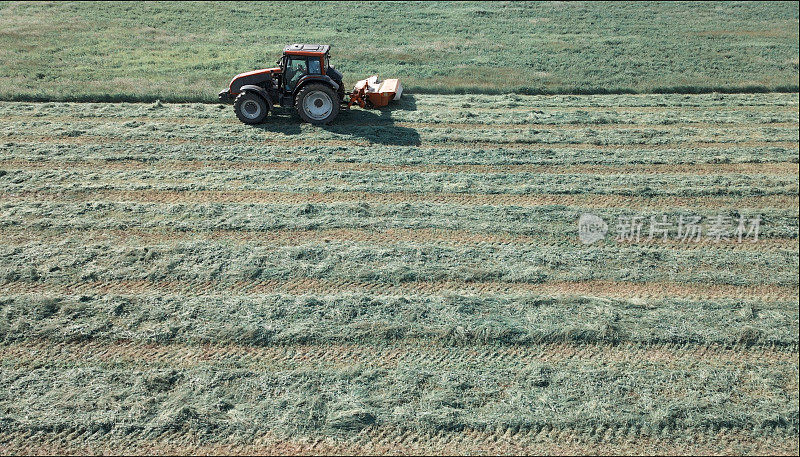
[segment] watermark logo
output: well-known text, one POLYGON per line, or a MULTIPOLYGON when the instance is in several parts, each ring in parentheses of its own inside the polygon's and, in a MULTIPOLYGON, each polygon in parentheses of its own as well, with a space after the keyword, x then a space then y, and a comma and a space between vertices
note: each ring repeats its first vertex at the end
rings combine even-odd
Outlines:
POLYGON ((582 243, 587 245, 603 239, 608 231, 608 226, 601 217, 589 213, 585 213, 580 216, 578 223, 579 231, 579 238, 582 243))
MULTIPOLYGON (((666 214, 656 216, 632 215, 618 216, 614 228, 615 241, 633 243, 644 241, 674 241, 682 243, 697 242, 704 240, 716 243, 731 241, 739 243, 746 241, 757 242, 761 231, 762 219, 760 215, 752 217, 739 216, 738 219, 720 214, 706 220, 696 215, 679 215, 671 219, 666 214)), ((585 212, 578 218, 579 238, 582 243, 587 245, 604 239, 609 230, 608 226, 600 216, 585 212)))

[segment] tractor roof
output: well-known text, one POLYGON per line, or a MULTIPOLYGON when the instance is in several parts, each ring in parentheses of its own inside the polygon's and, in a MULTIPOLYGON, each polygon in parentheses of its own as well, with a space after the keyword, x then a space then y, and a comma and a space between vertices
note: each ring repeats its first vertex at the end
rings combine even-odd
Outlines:
POLYGON ((293 44, 285 47, 284 50, 284 54, 297 55, 322 55, 328 53, 330 49, 330 45, 308 44, 293 44))

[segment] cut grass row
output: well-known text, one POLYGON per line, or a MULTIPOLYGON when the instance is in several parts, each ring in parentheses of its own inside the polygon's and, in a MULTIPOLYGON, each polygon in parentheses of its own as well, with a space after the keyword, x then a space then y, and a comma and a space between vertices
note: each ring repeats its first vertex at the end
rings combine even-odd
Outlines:
POLYGON ((284 146, 264 142, 197 144, 201 142, 180 141, 173 144, 166 140, 128 140, 112 142, 105 140, 99 143, 77 141, 73 138, 49 139, 47 143, 16 139, 1 144, 8 154, 3 158, 19 160, 92 160, 113 162, 134 160, 156 165, 159 161, 203 161, 216 160, 269 163, 285 162, 301 164, 310 167, 317 163, 345 163, 385 165, 591 165, 639 165, 704 164, 710 166, 729 163, 757 163, 798 162, 798 143, 759 143, 741 144, 722 143, 658 146, 530 145, 526 147, 505 147, 473 145, 457 147, 366 146, 351 144, 347 147, 313 143, 284 146))
POLYGON ((109 122, 88 124, 76 121, 59 124, 44 122, 3 122, 0 131, 7 141, 71 141, 79 143, 108 143, 162 138, 167 145, 185 141, 194 141, 210 145, 236 142, 284 145, 299 145, 303 142, 316 141, 333 145, 349 145, 367 142, 388 145, 414 145, 434 147, 441 144, 484 144, 496 147, 526 147, 530 145, 595 146, 659 146, 701 146, 705 144, 750 145, 787 145, 798 141, 797 126, 781 127, 696 128, 668 129, 543 129, 527 127, 495 129, 490 125, 472 129, 427 127, 414 128, 393 124, 378 126, 352 125, 334 125, 318 130, 312 138, 296 136, 298 132, 285 134, 268 132, 270 127, 281 128, 267 124, 259 128, 236 126, 241 132, 237 135, 212 123, 200 126, 162 123, 144 123, 126 128, 122 123, 116 124, 109 122))
MULTIPOLYGON (((174 230, 178 237, 198 231, 209 232, 224 230, 239 232, 246 238, 281 230, 307 230, 356 229, 373 232, 408 229, 461 230, 477 235, 493 234, 537 237, 544 244, 551 240, 571 239, 573 245, 577 245, 577 220, 588 208, 557 205, 526 207, 502 206, 485 206, 399 202, 391 204, 371 204, 355 201, 349 203, 319 204, 302 203, 298 204, 248 203, 167 204, 101 201, 72 202, 31 200, 26 202, 2 202, 2 226, 8 228, 17 227, 35 232, 43 229, 71 231, 148 229, 174 230)), ((687 209, 668 207, 633 210, 629 208, 593 208, 592 212, 610 223, 610 234, 616 236, 614 224, 622 216, 667 217, 669 221, 677 221, 681 215, 701 215, 706 222, 720 213, 719 208, 699 208, 695 206, 687 209)), ((762 216, 761 239, 798 239, 798 210, 794 208, 774 209, 759 207, 750 212, 735 208, 748 217, 758 214, 762 216)), ((739 213, 722 210, 722 213, 738 219, 739 213)))
MULTIPOLYGON (((736 122, 718 120, 714 122, 684 120, 677 122, 635 123, 589 122, 543 122, 517 116, 502 124, 496 117, 474 119, 470 122, 421 119, 409 122, 396 119, 382 119, 375 123, 379 128, 389 126, 419 130, 433 134, 443 131, 466 130, 477 131, 483 135, 497 130, 504 134, 513 134, 523 132, 533 132, 537 133, 571 131, 579 135, 587 133, 593 134, 597 131, 644 132, 652 136, 662 135, 679 130, 683 133, 710 131, 719 134, 724 130, 731 136, 750 136, 797 128, 796 116, 787 116, 783 119, 773 116, 760 119, 747 118, 736 122)), ((239 133, 248 130, 238 119, 227 116, 216 118, 157 117, 151 116, 126 117, 45 115, 20 114, 2 117, 4 124, 16 127, 48 127, 56 131, 62 130, 64 124, 69 124, 76 129, 92 129, 100 127, 132 127, 145 131, 166 131, 170 132, 192 126, 197 130, 201 130, 211 124, 224 126, 232 133, 239 133)), ((276 116, 268 119, 271 129, 283 128, 287 131, 278 133, 290 134, 294 119, 290 116, 276 116)), ((328 132, 338 132, 334 125, 328 127, 328 132)), ((343 114, 345 122, 350 120, 343 114)), ((304 126, 294 126, 300 130, 304 126)))
MULTIPOLYGON (((371 134, 363 140, 325 140, 318 146, 293 140, 277 139, 242 140, 237 144, 227 139, 167 138, 161 140, 133 138, 110 140, 108 136, 97 137, 65 136, 18 137, 2 144, 7 148, 15 148, 40 153, 55 150, 59 154, 74 154, 69 148, 81 148, 95 151, 124 150, 130 151, 118 158, 129 159, 147 150, 148 155, 182 151, 182 157, 200 147, 205 153, 200 159, 226 159, 236 156, 250 161, 257 157, 274 160, 285 160, 291 158, 314 158, 336 156, 341 161, 358 161, 365 157, 393 163, 423 163, 431 157, 430 163, 467 164, 484 163, 488 159, 495 163, 526 163, 533 154, 534 163, 594 163, 592 159, 597 157, 599 163, 618 163, 622 160, 631 163, 693 163, 768 162, 797 161, 797 141, 754 141, 750 140, 730 142, 704 141, 681 143, 635 143, 613 144, 578 143, 508 143, 500 145, 487 141, 459 143, 411 141, 403 134, 395 140, 385 141, 371 134)), ((16 153, 20 158, 27 155, 16 153)))
POLYGON ((0 271, 0 277, 12 281, 19 279, 67 284, 77 279, 92 281, 148 280, 231 281, 258 281, 301 279, 372 282, 390 285, 413 281, 464 281, 535 284, 548 282, 613 281, 630 281, 636 283, 681 281, 688 284, 797 286, 799 280, 790 270, 797 265, 797 257, 791 250, 766 252, 726 249, 680 250, 643 244, 591 246, 560 246, 556 252, 549 246, 526 245, 506 246, 484 245, 453 246, 413 243, 379 246, 365 243, 317 241, 299 245, 257 247, 216 242, 202 242, 152 246, 140 249, 106 244, 85 245, 40 245, 32 244, 0 247, 4 265, 0 271), (786 271, 772 271, 775 264, 786 264, 786 271), (30 264, 33 259, 40 259, 38 269, 30 264), (603 259, 600 269, 598 259, 603 259))
MULTIPOLYGON (((97 192, 97 199, 114 198, 114 192, 185 192, 206 195, 251 192, 280 195, 293 193, 342 195, 351 192, 362 194, 429 194, 438 192, 447 195, 558 195, 637 196, 653 198, 674 197, 725 197, 738 196, 745 200, 749 197, 764 196, 795 196, 799 193, 797 175, 690 174, 679 177, 671 174, 605 174, 583 173, 575 174, 508 171, 501 173, 379 171, 375 170, 355 171, 322 170, 312 167, 290 170, 239 169, 229 170, 202 169, 198 170, 162 169, 155 175, 151 169, 123 170, 92 168, 65 167, 58 169, 5 171, 3 192, 9 194, 79 192, 89 194, 97 192), (758 182, 758 187, 753 189, 752 182, 758 182)), ((202 195, 198 201, 207 200, 202 195)))
MULTIPOLYGON (((377 144, 388 146, 413 146, 424 149, 534 149, 594 149, 608 151, 618 150, 637 151, 645 148, 660 151, 679 149, 698 149, 709 148, 724 149, 737 147, 797 149, 797 129, 785 130, 785 134, 781 133, 759 135, 759 139, 742 138, 718 140, 716 135, 684 136, 680 139, 658 138, 646 132, 630 135, 625 132, 617 133, 604 138, 588 133, 582 138, 575 138, 566 133, 557 135, 532 133, 513 136, 498 136, 475 134, 444 134, 436 138, 421 138, 416 130, 396 127, 378 128, 341 129, 341 134, 331 134, 317 140, 326 146, 338 148, 357 147, 373 147, 377 144)), ((120 135, 117 129, 108 129, 89 136, 80 130, 58 132, 54 135, 49 130, 46 134, 38 135, 29 133, 6 135, 6 145, 40 143, 60 145, 104 145, 118 143, 132 147, 149 144, 172 145, 199 144, 205 146, 221 146, 237 144, 244 146, 275 146, 283 148, 297 148, 310 145, 290 137, 266 137, 255 133, 237 140, 221 131, 206 138, 191 132, 185 136, 162 132, 155 137, 151 132, 120 135)), ((14 128, 18 132, 31 130, 14 128)))
POLYGON ((636 284, 590 282, 583 286, 556 284, 502 292, 483 290, 480 294, 453 288, 451 284, 432 284, 428 291, 420 291, 413 282, 404 290, 400 287, 348 288, 348 284, 319 281, 298 281, 293 291, 253 290, 259 284, 215 289, 202 282, 189 283, 180 291, 177 283, 122 282, 59 288, 38 284, 3 284, 1 340, 4 345, 48 342, 104 346, 113 354, 112 346, 139 345, 209 345, 238 351, 253 347, 285 347, 288 352, 304 345, 361 345, 430 344, 440 352, 496 350, 506 358, 510 366, 526 366, 526 360, 510 363, 542 345, 574 345, 579 354, 585 344, 647 346, 643 351, 651 356, 653 350, 669 351, 673 345, 685 345, 676 352, 700 351, 709 346, 731 346, 731 351, 767 350, 794 353, 795 363, 799 337, 792 330, 798 319, 797 289, 789 296, 777 296, 775 288, 749 288, 751 293, 740 296, 722 295, 726 287, 693 288, 676 284, 657 297, 664 284, 653 284, 651 289, 639 288, 644 296, 637 296, 636 284))
POLYGON ((244 440, 273 431, 296 433, 322 428, 334 433, 356 432, 370 426, 423 430, 474 430, 507 433, 537 433, 546 428, 565 430, 594 430, 601 436, 607 433, 643 435, 675 434, 710 429, 739 433, 756 430, 766 436, 796 432, 795 417, 796 364, 779 362, 769 367, 740 364, 735 372, 726 367, 709 367, 699 371, 691 365, 671 367, 648 363, 635 367, 623 362, 588 367, 583 360, 560 365, 534 363, 522 367, 501 369, 472 365, 443 370, 412 365, 390 370, 365 366, 280 370, 222 369, 209 364, 193 368, 139 370, 98 365, 65 369, 59 367, 5 368, 3 377, 16 403, 8 412, 19 418, 7 426, 8 432, 57 432, 67 428, 80 435, 80 430, 104 428, 113 436, 159 437, 191 424, 194 433, 209 441, 235 433, 244 440), (702 382, 709 395, 703 398, 690 386, 702 382), (104 404, 102 411, 96 411, 96 403, 104 404), (71 392, 64 402, 63 391, 71 392))
MULTIPOLYGON (((779 117, 773 116, 756 119, 751 116, 739 121, 719 120, 712 122, 691 120, 632 123, 594 122, 578 122, 571 120, 567 122, 542 122, 536 119, 524 119, 519 116, 511 122, 503 123, 495 116, 474 119, 470 122, 466 119, 457 122, 438 119, 424 119, 407 122, 396 119, 379 119, 376 124, 380 126, 390 125, 403 128, 422 129, 440 129, 496 130, 516 132, 536 130, 536 132, 594 130, 645 130, 649 133, 657 134, 677 130, 727 129, 744 135, 769 129, 797 128, 796 115, 787 115, 783 118, 779 117)), ((41 113, 8 115, 1 117, 4 122, 23 126, 38 125, 49 125, 58 130, 60 124, 68 123, 78 128, 91 127, 96 124, 130 126, 165 129, 171 126, 205 126, 211 123, 225 126, 234 132, 246 129, 237 118, 227 116, 230 112, 226 111, 218 118, 210 118, 159 116, 107 116, 102 114, 52 115, 41 113)), ((268 119, 272 127, 282 126, 288 130, 294 120, 290 115, 277 115, 268 119)))

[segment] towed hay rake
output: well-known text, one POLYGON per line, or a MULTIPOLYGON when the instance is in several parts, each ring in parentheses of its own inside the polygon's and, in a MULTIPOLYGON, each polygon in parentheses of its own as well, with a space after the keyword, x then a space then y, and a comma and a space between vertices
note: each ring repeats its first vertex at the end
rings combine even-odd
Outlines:
POLYGON ((304 121, 314 124, 327 124, 333 121, 341 109, 348 109, 355 105, 365 109, 386 106, 391 101, 400 99, 403 90, 398 78, 379 81, 377 75, 357 82, 351 92, 344 92, 343 75, 329 63, 330 45, 304 44, 294 44, 285 47, 281 58, 275 67, 242 73, 234 77, 227 88, 219 93, 219 100, 224 103, 233 103, 235 113, 242 122, 249 124, 260 124, 275 106, 294 107, 304 121))

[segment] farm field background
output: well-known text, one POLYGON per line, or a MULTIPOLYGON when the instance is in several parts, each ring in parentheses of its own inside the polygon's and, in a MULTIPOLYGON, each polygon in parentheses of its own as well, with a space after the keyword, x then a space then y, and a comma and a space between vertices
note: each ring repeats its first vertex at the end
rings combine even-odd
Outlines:
POLYGON ((94 3, 0 2, 0 454, 67 453, 495 454, 499 453, 798 454, 800 425, 798 343, 800 336, 798 3, 321 3, 94 3), (344 111, 331 126, 313 127, 282 110, 257 127, 240 124, 230 108, 211 103, 235 73, 272 65, 286 43, 327 42, 347 85, 372 74, 400 78, 408 92, 390 110, 344 111), (647 237, 648 221, 700 215, 706 223, 719 216, 762 219, 759 240, 685 241, 647 237), (579 242, 578 219, 587 212, 606 220, 610 233, 590 246, 579 242), (617 221, 640 216, 644 222, 641 240, 620 241, 617 221))
POLYGON ((101 8, 90 2, 0 2, 0 100, 43 101, 142 101, 209 102, 239 72, 272 66, 286 44, 297 42, 332 43, 332 62, 344 73, 349 90, 354 82, 378 72, 382 77, 400 77, 406 89, 418 93, 550 93, 757 92, 798 90, 798 2, 588 3, 570 2, 368 3, 286 3, 122 2, 104 3, 101 8))
POLYGON ((227 107, 211 104, 0 103, 0 449, 4 453, 69 452, 498 453, 613 452, 632 453, 798 453, 798 93, 764 94, 536 96, 510 95, 409 95, 391 111, 345 111, 332 126, 313 128, 285 111, 257 127, 241 125, 227 107), (762 216, 759 242, 616 241, 613 234, 587 247, 578 240, 577 219, 588 211, 611 223, 621 216, 762 216))

